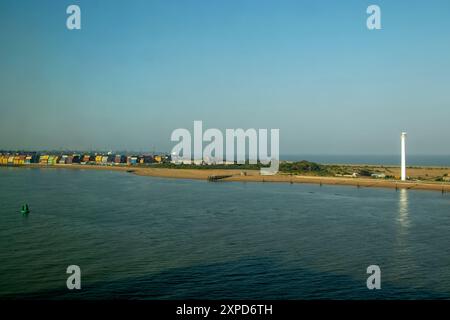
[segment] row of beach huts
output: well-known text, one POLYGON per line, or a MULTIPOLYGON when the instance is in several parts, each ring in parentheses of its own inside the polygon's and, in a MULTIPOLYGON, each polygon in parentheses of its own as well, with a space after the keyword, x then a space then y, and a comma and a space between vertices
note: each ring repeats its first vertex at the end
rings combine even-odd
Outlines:
POLYGON ((20 154, 14 154, 6 153, 4 154, 0 154, 0 165, 8 166, 12 166, 34 164, 45 165, 68 164, 80 164, 103 165, 132 165, 158 163, 169 162, 171 157, 164 155, 129 155, 107 154, 59 154, 61 155, 32 153, 20 154))

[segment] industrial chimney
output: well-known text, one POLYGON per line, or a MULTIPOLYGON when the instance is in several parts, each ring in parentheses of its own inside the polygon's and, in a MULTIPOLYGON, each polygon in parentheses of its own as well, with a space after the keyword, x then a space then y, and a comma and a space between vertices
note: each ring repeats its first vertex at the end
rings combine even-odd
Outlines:
POLYGON ((407 133, 406 132, 402 132, 401 135, 401 180, 404 181, 406 180, 406 137, 407 133))

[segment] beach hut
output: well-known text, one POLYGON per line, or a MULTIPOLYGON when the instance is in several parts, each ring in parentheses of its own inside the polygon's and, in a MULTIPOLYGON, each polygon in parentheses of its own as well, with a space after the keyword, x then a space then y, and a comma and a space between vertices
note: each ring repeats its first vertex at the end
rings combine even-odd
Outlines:
POLYGON ((55 165, 57 164, 59 159, 60 159, 60 157, 56 155, 50 155, 48 159, 48 165, 55 165))
POLYGON ((136 165, 138 162, 138 157, 136 156, 128 156, 127 159, 127 164, 130 165, 136 165))
POLYGON ((127 161, 127 157, 123 155, 115 155, 114 159, 114 163, 116 164, 120 164, 128 162, 127 161))
POLYGON ((144 164, 153 163, 154 161, 154 160, 153 156, 149 155, 144 155, 139 158, 139 162, 140 164, 144 164))
POLYGON ((98 155, 96 156, 95 157, 95 163, 97 164, 101 164, 102 162, 102 155, 98 155))
POLYGON ((154 158, 154 162, 161 163, 162 161, 162 156, 158 155, 156 155, 152 158, 154 158))
POLYGON ((29 153, 25 155, 24 154, 25 158, 24 163, 27 164, 38 163, 39 161, 39 155, 37 153, 33 152, 31 153, 29 153))
POLYGON ((108 162, 108 156, 102 156, 101 163, 101 164, 106 165, 108 162))
POLYGON ((45 165, 49 164, 48 163, 49 156, 47 155, 41 155, 39 158, 39 164, 45 165))
POLYGON ((26 155, 19 155, 18 158, 18 163, 16 164, 20 165, 24 165, 25 163, 26 155))
POLYGON ((1 155, 0 158, 0 165, 7 165, 8 163, 8 156, 6 155, 1 155))
POLYGON ((77 154, 74 154, 71 159, 71 163, 76 163, 76 164, 80 163, 82 159, 81 160, 81 155, 77 154))
POLYGON ((58 162, 60 164, 67 164, 68 159, 68 155, 62 155, 58 162))

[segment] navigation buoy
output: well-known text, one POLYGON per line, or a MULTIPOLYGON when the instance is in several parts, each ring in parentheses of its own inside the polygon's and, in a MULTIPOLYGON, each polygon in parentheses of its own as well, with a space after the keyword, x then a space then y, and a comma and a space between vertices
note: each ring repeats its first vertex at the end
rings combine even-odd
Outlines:
POLYGON ((28 204, 24 204, 23 206, 22 204, 21 212, 22 214, 26 214, 30 213, 30 210, 28 204))

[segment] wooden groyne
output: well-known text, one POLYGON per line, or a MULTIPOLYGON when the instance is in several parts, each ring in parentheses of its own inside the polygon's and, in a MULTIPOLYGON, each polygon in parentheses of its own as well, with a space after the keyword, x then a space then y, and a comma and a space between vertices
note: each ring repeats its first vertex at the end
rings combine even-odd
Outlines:
POLYGON ((208 176, 207 180, 211 182, 215 182, 226 178, 232 177, 232 175, 210 175, 212 176, 208 176))

